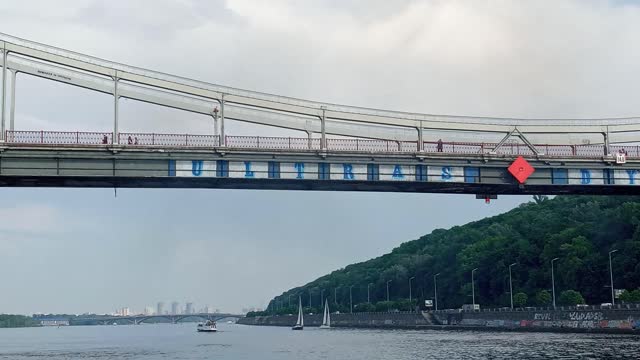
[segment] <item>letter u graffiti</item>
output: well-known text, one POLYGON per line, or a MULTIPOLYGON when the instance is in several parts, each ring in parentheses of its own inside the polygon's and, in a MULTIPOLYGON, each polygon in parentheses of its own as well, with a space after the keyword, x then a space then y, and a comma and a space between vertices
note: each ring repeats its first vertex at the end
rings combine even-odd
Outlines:
POLYGON ((201 160, 196 160, 192 161, 192 172, 193 176, 201 176, 203 171, 203 161, 201 160))

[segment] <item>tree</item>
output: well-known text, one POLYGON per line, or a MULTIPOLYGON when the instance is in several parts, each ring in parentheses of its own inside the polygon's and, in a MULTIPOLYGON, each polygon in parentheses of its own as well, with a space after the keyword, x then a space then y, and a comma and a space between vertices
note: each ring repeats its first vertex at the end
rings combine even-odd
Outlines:
POLYGON ((528 297, 525 293, 521 292, 519 292, 515 294, 513 299, 514 305, 514 306, 519 307, 524 307, 527 303, 528 297))
POLYGON ((640 289, 635 289, 637 290, 630 291, 626 290, 622 292, 619 297, 619 300, 627 303, 636 303, 640 302, 640 289))
POLYGON ((550 293, 546 290, 540 290, 536 295, 536 303, 541 306, 546 306, 550 305, 552 301, 552 297, 550 293))
POLYGON ((548 196, 544 195, 533 195, 533 198, 536 204, 541 204, 543 202, 548 200, 549 199, 548 196))
POLYGON ((572 290, 567 290, 562 292, 561 293, 559 299, 560 304, 565 305, 572 306, 585 303, 585 301, 583 297, 578 291, 572 290))

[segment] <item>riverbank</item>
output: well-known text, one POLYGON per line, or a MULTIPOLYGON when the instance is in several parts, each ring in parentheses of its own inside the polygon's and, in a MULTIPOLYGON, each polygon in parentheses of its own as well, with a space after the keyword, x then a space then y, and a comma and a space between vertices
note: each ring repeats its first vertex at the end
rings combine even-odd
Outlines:
POLYGON ((40 325, 30 317, 21 315, 14 315, 0 314, 0 328, 14 328, 35 327, 40 325))
MULTIPOLYGON (((523 311, 485 311, 465 312, 456 310, 432 312, 400 312, 337 314, 331 314, 332 327, 368 328, 460 330, 474 330, 536 332, 589 333, 628 334, 640 334, 640 309, 574 309, 576 308, 555 310, 541 308, 523 311)), ((258 326, 293 326, 296 320, 295 316, 259 316, 239 319, 238 324, 258 326)), ((321 314, 305 316, 305 326, 313 327, 320 326, 322 319, 321 314)))

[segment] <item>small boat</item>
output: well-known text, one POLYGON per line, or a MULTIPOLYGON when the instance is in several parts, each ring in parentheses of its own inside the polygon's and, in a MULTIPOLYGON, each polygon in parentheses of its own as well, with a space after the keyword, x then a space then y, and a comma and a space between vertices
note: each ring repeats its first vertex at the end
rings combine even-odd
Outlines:
POLYGON ((209 320, 204 323, 199 323, 197 326, 197 331, 200 332, 215 332, 217 331, 216 322, 211 320, 209 320))
POLYGON ((325 303, 323 319, 323 321, 320 327, 322 329, 328 329, 331 327, 330 324, 330 315, 328 303, 328 300, 326 300, 325 303))
POLYGON ((303 314, 302 306, 301 302, 301 298, 299 296, 299 309, 298 316, 296 324, 292 327, 292 330, 303 330, 304 325, 303 314))

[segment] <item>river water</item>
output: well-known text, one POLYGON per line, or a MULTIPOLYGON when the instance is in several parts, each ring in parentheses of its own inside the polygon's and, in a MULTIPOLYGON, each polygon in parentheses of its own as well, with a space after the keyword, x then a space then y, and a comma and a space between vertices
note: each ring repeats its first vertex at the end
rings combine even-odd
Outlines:
POLYGON ((258 359, 262 360, 281 359, 360 359, 364 360, 381 359, 401 360, 408 359, 595 359, 609 358, 640 359, 640 337, 631 335, 555 334, 547 333, 516 333, 453 331, 368 330, 340 329, 321 330, 316 328, 307 328, 303 331, 292 331, 288 328, 270 327, 255 327, 232 324, 219 324, 219 333, 196 333, 194 324, 158 324, 152 325, 63 327, 54 328, 0 329, 0 359, 20 360, 25 359, 181 359, 258 359))

